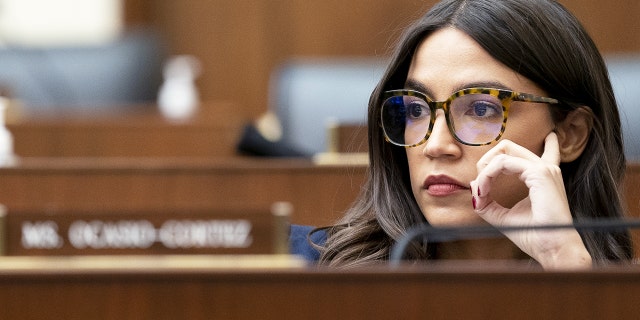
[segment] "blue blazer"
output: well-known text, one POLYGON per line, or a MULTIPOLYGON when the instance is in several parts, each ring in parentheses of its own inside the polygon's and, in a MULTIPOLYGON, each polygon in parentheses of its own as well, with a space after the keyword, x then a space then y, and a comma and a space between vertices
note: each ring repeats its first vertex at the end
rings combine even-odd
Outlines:
POLYGON ((322 231, 313 232, 309 237, 310 232, 315 228, 311 226, 291 225, 290 230, 289 239, 290 253, 296 255, 303 257, 306 261, 315 262, 319 260, 320 252, 312 246, 309 241, 319 245, 324 245, 327 237, 326 232, 322 231))

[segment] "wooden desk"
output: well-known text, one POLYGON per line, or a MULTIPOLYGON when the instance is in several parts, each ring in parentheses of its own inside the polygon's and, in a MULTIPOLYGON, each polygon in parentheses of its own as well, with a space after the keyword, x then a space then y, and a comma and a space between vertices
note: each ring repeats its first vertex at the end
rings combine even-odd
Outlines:
POLYGON ((243 124, 248 120, 237 105, 225 102, 206 102, 200 107, 200 112, 191 119, 183 122, 172 122, 162 116, 155 105, 113 107, 102 110, 59 110, 54 113, 47 112, 21 116, 8 123, 8 129, 13 133, 16 155, 24 157, 204 157, 231 156, 235 154, 235 146, 239 138, 243 124))
POLYGON ((636 162, 630 162, 627 166, 625 181, 624 186, 624 191, 625 201, 630 215, 634 217, 640 217, 640 163, 636 162))
POLYGON ((5 319, 316 319, 606 319, 637 319, 640 276, 639 268, 598 270, 575 272, 545 272, 517 266, 482 264, 448 264, 391 269, 384 267, 344 271, 304 268, 292 261, 257 264, 233 263, 233 258, 223 257, 228 262, 220 264, 201 258, 140 257, 125 257, 121 260, 114 257, 97 263, 76 258, 40 259, 30 263, 0 259, 0 318, 5 319))
MULTIPOLYGON (((13 208, 39 209, 43 208, 78 209, 93 207, 106 209, 125 210, 211 208, 268 208, 272 202, 284 200, 292 202, 295 207, 293 219, 295 223, 322 225, 332 222, 353 202, 362 185, 367 168, 363 165, 318 166, 306 159, 260 159, 240 157, 226 158, 201 158, 197 159, 173 158, 24 158, 18 166, 11 168, 0 168, 0 203, 13 208)), ((640 163, 629 163, 624 188, 625 199, 631 216, 640 218, 640 163)))
POLYGON ((186 210, 269 209, 272 203, 278 201, 287 201, 293 203, 294 209, 291 219, 293 223, 319 226, 329 224, 339 217, 355 198, 364 180, 366 166, 318 166, 306 159, 259 159, 239 157, 235 158, 203 158, 197 159, 173 158, 23 158, 17 167, 0 168, 0 202, 10 209, 25 210, 110 210, 115 211, 148 210, 175 211, 186 210))
MULTIPOLYGON (((18 166, 11 168, 0 168, 0 203, 14 209, 43 210, 49 209, 68 210, 98 209, 109 210, 172 210, 177 211, 191 209, 267 209, 274 201, 290 201, 294 204, 293 223, 321 226, 329 224, 339 218, 355 199, 364 180, 367 167, 362 165, 317 166, 307 159, 262 159, 234 157, 230 158, 201 158, 197 159, 171 158, 24 158, 18 166)), ((640 218, 640 163, 629 163, 624 192, 630 215, 640 218)))

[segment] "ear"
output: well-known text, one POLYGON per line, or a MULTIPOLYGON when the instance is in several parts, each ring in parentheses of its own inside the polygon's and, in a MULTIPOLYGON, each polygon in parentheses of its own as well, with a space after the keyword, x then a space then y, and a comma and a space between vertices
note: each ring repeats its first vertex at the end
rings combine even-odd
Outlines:
POLYGON ((593 115, 590 109, 586 107, 581 107, 570 112, 564 120, 556 125, 556 131, 558 138, 560 149, 561 162, 571 162, 578 158, 584 150, 587 144, 593 124, 593 115))

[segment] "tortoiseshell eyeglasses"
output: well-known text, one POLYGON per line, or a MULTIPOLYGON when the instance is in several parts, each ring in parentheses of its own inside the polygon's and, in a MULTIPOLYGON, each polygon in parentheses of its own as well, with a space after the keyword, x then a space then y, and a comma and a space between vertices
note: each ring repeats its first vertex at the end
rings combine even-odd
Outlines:
POLYGON ((468 88, 456 92, 445 101, 433 101, 426 94, 413 90, 394 90, 385 92, 381 112, 381 122, 386 140, 390 143, 408 148, 420 145, 426 142, 432 131, 436 116, 436 109, 443 109, 449 130, 454 138, 462 144, 473 146, 487 145, 500 139, 505 130, 510 105, 512 101, 554 104, 560 103, 555 99, 501 89, 483 88, 468 88))

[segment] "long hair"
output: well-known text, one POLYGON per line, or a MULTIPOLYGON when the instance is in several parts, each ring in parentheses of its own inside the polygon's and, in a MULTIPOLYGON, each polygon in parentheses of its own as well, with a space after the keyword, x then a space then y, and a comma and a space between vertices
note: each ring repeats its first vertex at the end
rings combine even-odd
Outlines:
MULTIPOLYGON (((381 96, 385 90, 403 88, 416 47, 434 31, 447 27, 452 27, 462 31, 471 37, 498 61, 537 84, 550 95, 563 103, 550 107, 554 121, 559 122, 572 110, 582 107, 591 109, 594 124, 585 149, 581 156, 572 162, 560 164, 571 211, 574 219, 605 217, 620 217, 624 215, 620 189, 625 170, 625 162, 618 110, 605 63, 595 44, 577 19, 562 5, 552 0, 446 0, 437 4, 425 15, 406 30, 395 49, 385 73, 370 97, 368 112, 368 138, 370 165, 362 192, 340 222, 327 229, 328 238, 322 250, 321 262, 331 265, 352 266, 387 259, 392 245, 405 235, 407 229, 416 224, 426 222, 413 196, 411 189, 405 150, 385 142, 380 125, 381 96)), ((594 261, 626 260, 632 257, 632 245, 628 233, 598 233, 582 232, 581 236, 594 261)), ((431 255, 434 246, 415 244, 407 252, 408 259, 426 259, 431 255)))

